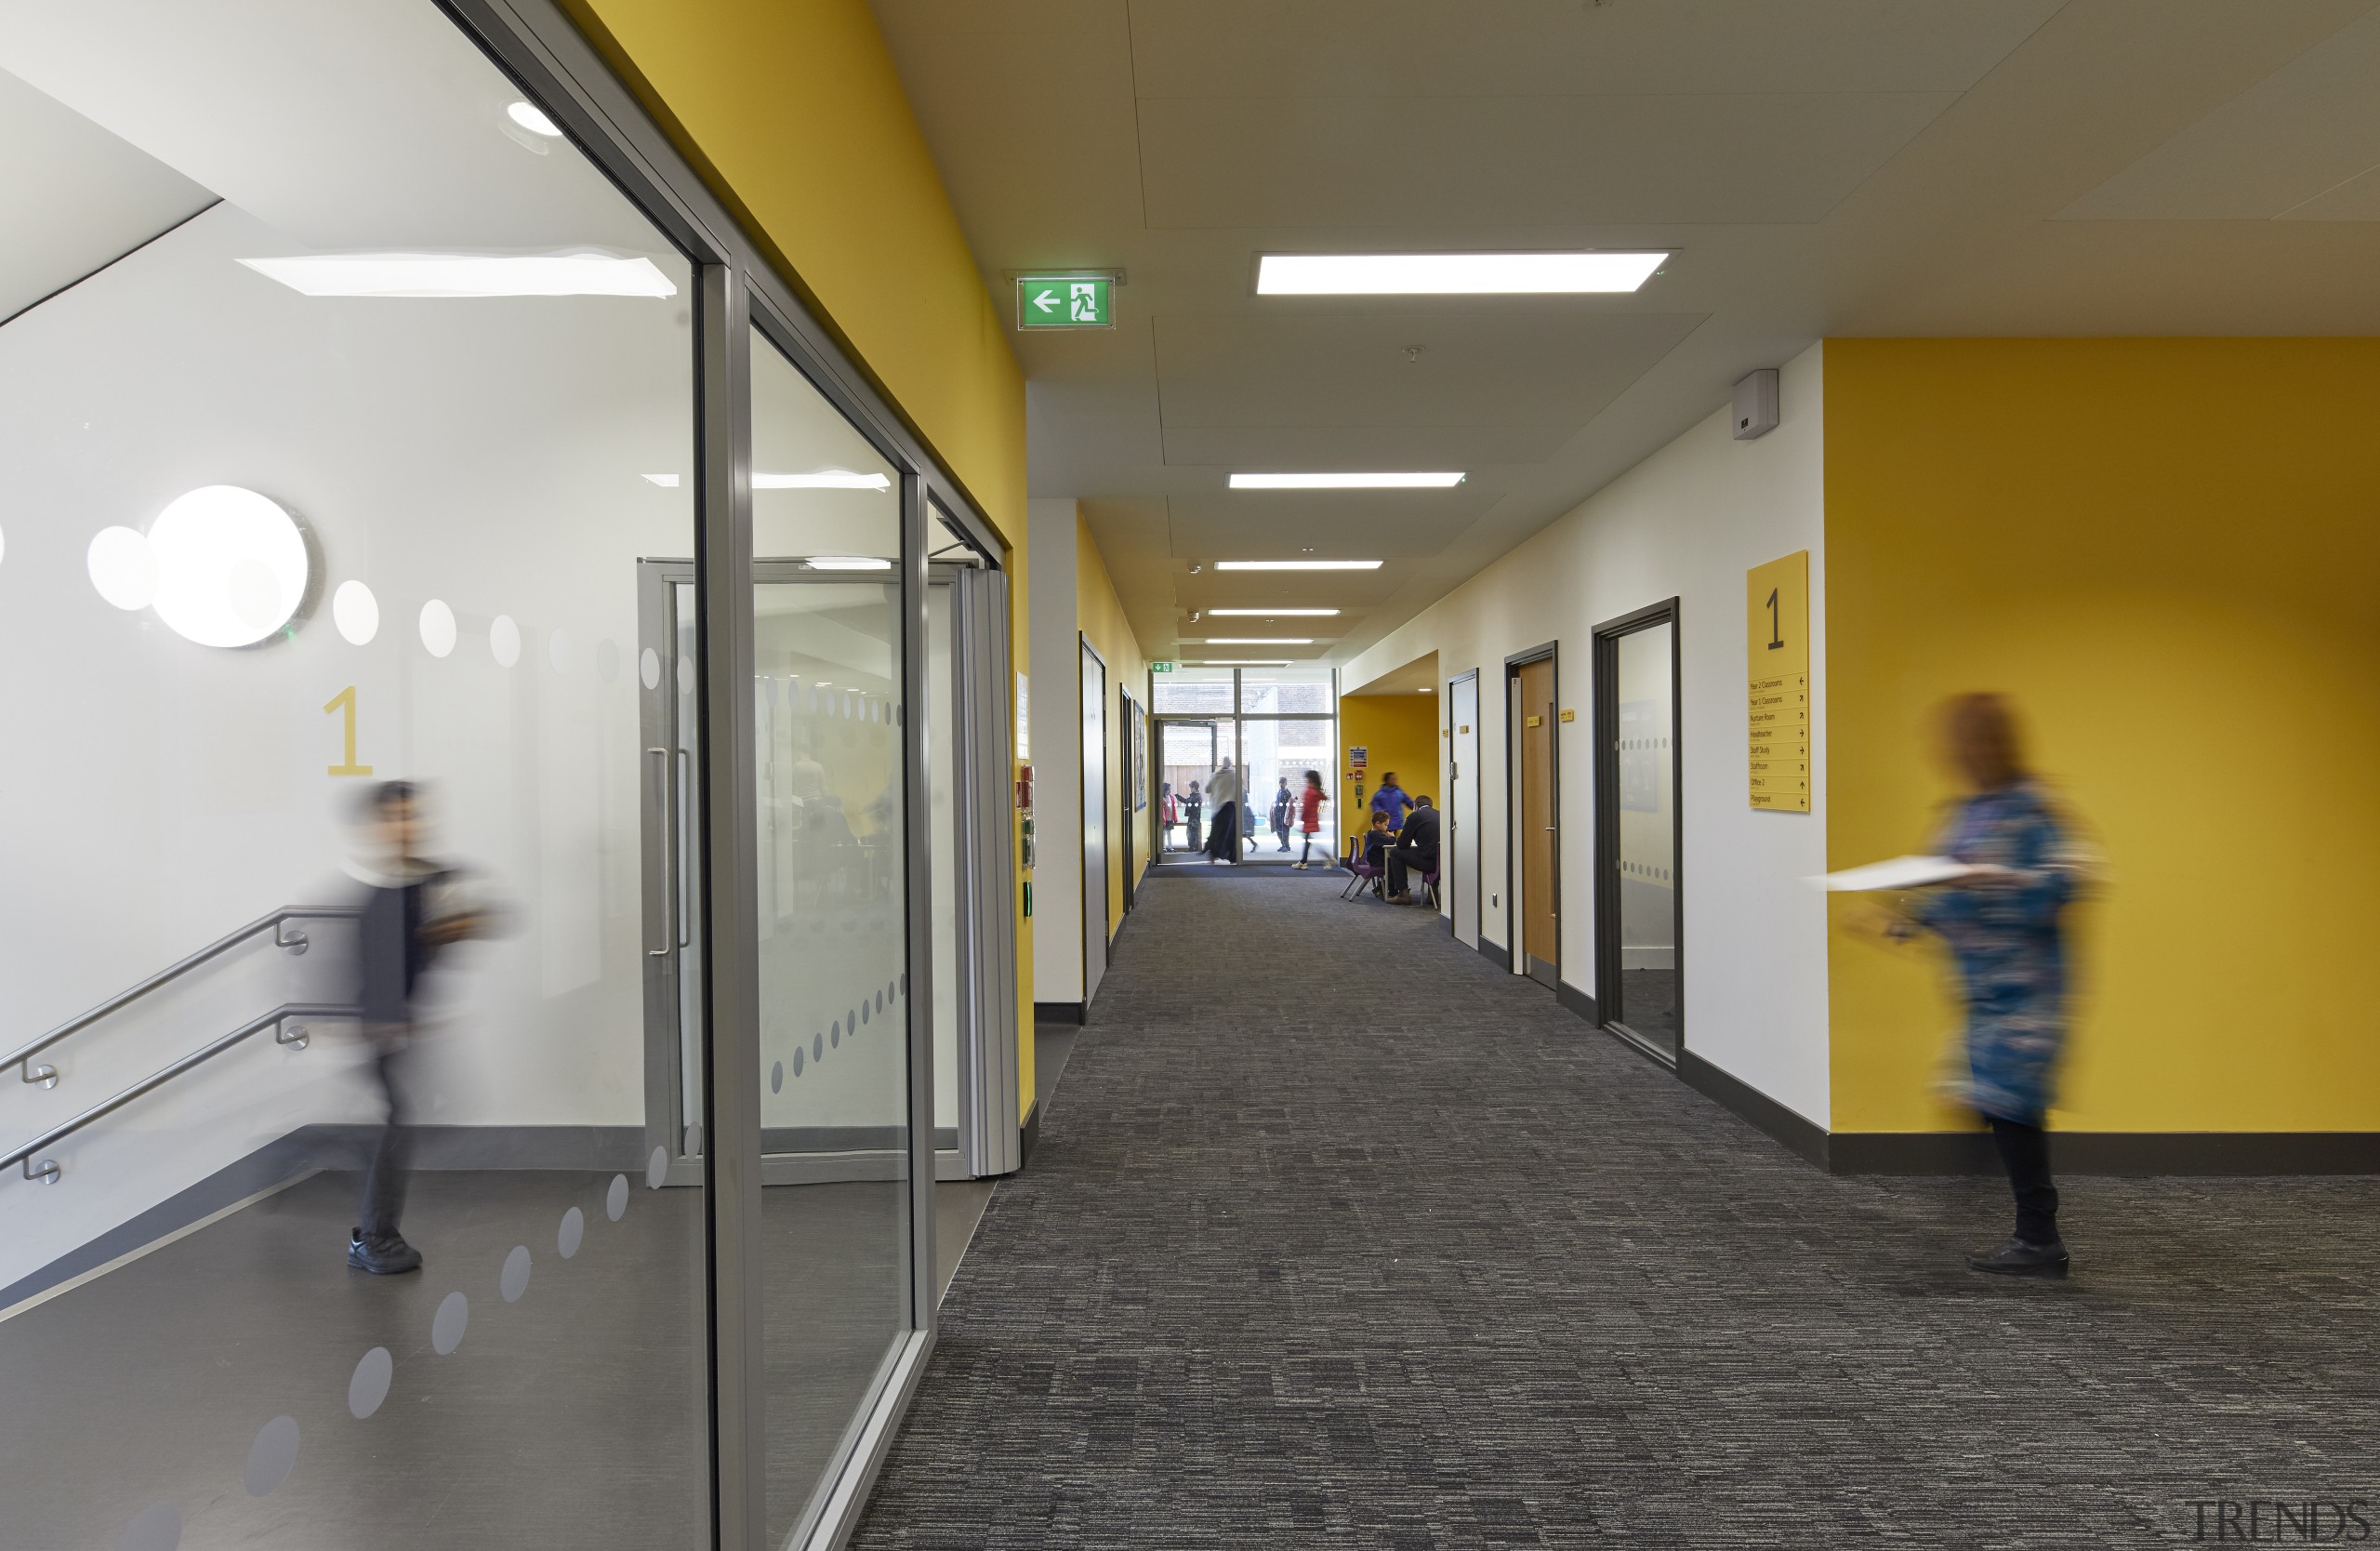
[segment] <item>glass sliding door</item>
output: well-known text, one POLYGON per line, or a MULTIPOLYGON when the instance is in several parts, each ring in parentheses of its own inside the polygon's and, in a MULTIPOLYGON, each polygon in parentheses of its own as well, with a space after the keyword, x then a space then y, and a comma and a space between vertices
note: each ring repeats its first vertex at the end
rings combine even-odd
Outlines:
POLYGON ((0 1088, 0 1544, 45 1547, 560 1545, 710 1546, 712 1445, 704 1174, 673 1167, 693 1108, 647 1114, 648 1018, 702 1026, 702 980, 681 974, 678 930, 696 931, 704 858, 675 826, 679 653, 644 636, 645 563, 695 555, 695 267, 589 160, 430 0, 332 7, 163 7, 87 0, 8 27, 0 92, 20 179, 0 246, 0 461, 7 475, 0 712, 28 755, 0 763, 7 894, 0 939, 0 1047, 64 1027, 0 1088))
POLYGON ((757 802, 758 945, 762 1190, 760 1263, 766 1424, 768 1536, 781 1545, 813 1520, 917 1317, 913 1295, 908 820, 902 477, 763 334, 752 338, 752 597, 757 802))

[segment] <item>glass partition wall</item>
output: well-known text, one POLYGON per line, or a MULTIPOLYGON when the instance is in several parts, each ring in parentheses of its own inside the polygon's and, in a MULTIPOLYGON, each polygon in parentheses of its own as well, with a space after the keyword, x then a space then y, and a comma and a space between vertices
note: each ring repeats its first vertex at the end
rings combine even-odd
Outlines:
POLYGON ((1318 863, 1336 855, 1337 821, 1328 802, 1321 803, 1310 849, 1302 824, 1302 797, 1308 770, 1319 775, 1325 794, 1336 789, 1330 776, 1336 763, 1335 671, 1326 667, 1271 665, 1253 667, 1195 666, 1151 675, 1151 701, 1157 749, 1155 782, 1160 863, 1256 862, 1285 865, 1310 854, 1318 863), (1215 831, 1219 819, 1232 833, 1219 842, 1215 831), (1219 814, 1226 801, 1236 812, 1219 814), (1217 775, 1224 779, 1219 802, 1217 775))
MULTIPOLYGON (((818 329, 556 10, 420 3, 253 13, 96 0, 0 36, 0 112, 59 165, 52 199, 0 238, 0 450, 16 484, 0 523, 0 646, 46 669, 0 687, 11 725, 55 756, 0 768, 9 929, 0 935, 0 1450, 10 1544, 412 1547, 443 1541, 783 1551, 845 1534, 932 1342, 932 955, 926 646, 929 499, 980 537, 981 518, 818 329)), ((958 770, 955 808, 1005 816, 1005 767, 989 796, 958 770)), ((1003 874, 959 921, 970 935, 1013 896, 1003 874)))

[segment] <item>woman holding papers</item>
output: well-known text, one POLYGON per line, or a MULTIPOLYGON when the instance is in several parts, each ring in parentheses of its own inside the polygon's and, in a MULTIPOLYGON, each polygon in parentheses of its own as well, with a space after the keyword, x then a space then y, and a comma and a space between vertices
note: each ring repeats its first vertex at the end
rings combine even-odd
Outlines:
POLYGON ((1946 759, 1973 792, 1957 805, 1932 851, 1964 867, 1960 875, 1912 895, 1902 908, 1908 924, 1938 934, 1955 957, 1966 995, 1965 1069, 1956 1095, 1988 1121, 2008 1173, 2016 1204, 2016 1234, 1998 1249, 1967 1257, 1973 1269, 2005 1274, 2062 1274, 2069 1259, 2057 1225, 2058 1194, 2050 1176, 2043 1123, 2067 1027, 2067 979, 2062 912, 2082 892, 2090 873, 2080 843, 2022 761, 2013 709, 2000 695, 1970 694, 1951 700, 1941 722, 1946 759))

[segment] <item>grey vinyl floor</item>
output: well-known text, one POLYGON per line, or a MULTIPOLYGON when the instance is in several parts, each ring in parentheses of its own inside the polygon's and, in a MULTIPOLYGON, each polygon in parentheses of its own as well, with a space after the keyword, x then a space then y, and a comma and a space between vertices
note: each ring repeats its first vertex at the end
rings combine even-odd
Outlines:
POLYGON ((2069 1547, 2190 1544, 2205 1500, 2352 1501, 2380 1524, 2380 1183, 2362 1178, 2064 1181, 2075 1273, 2064 1282, 1993 1280, 1964 1270, 1960 1255, 2007 1233, 2004 1186, 1996 1180, 1830 1178, 1463 947, 1426 912, 1338 902, 1328 874, 1210 879, 1193 869, 1145 884, 1027 1170, 1000 1187, 945 1302, 941 1344, 854 1544, 867 1551, 1178 1547, 1784 1546, 2069 1547))

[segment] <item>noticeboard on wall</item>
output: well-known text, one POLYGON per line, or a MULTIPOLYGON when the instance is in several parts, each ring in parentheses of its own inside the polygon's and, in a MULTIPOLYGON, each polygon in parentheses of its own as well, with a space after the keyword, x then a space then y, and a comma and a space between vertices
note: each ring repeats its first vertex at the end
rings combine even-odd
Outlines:
POLYGON ((1807 812, 1811 810, 1808 554, 1805 550, 1747 571, 1748 776, 1750 806, 1758 809, 1807 812))

